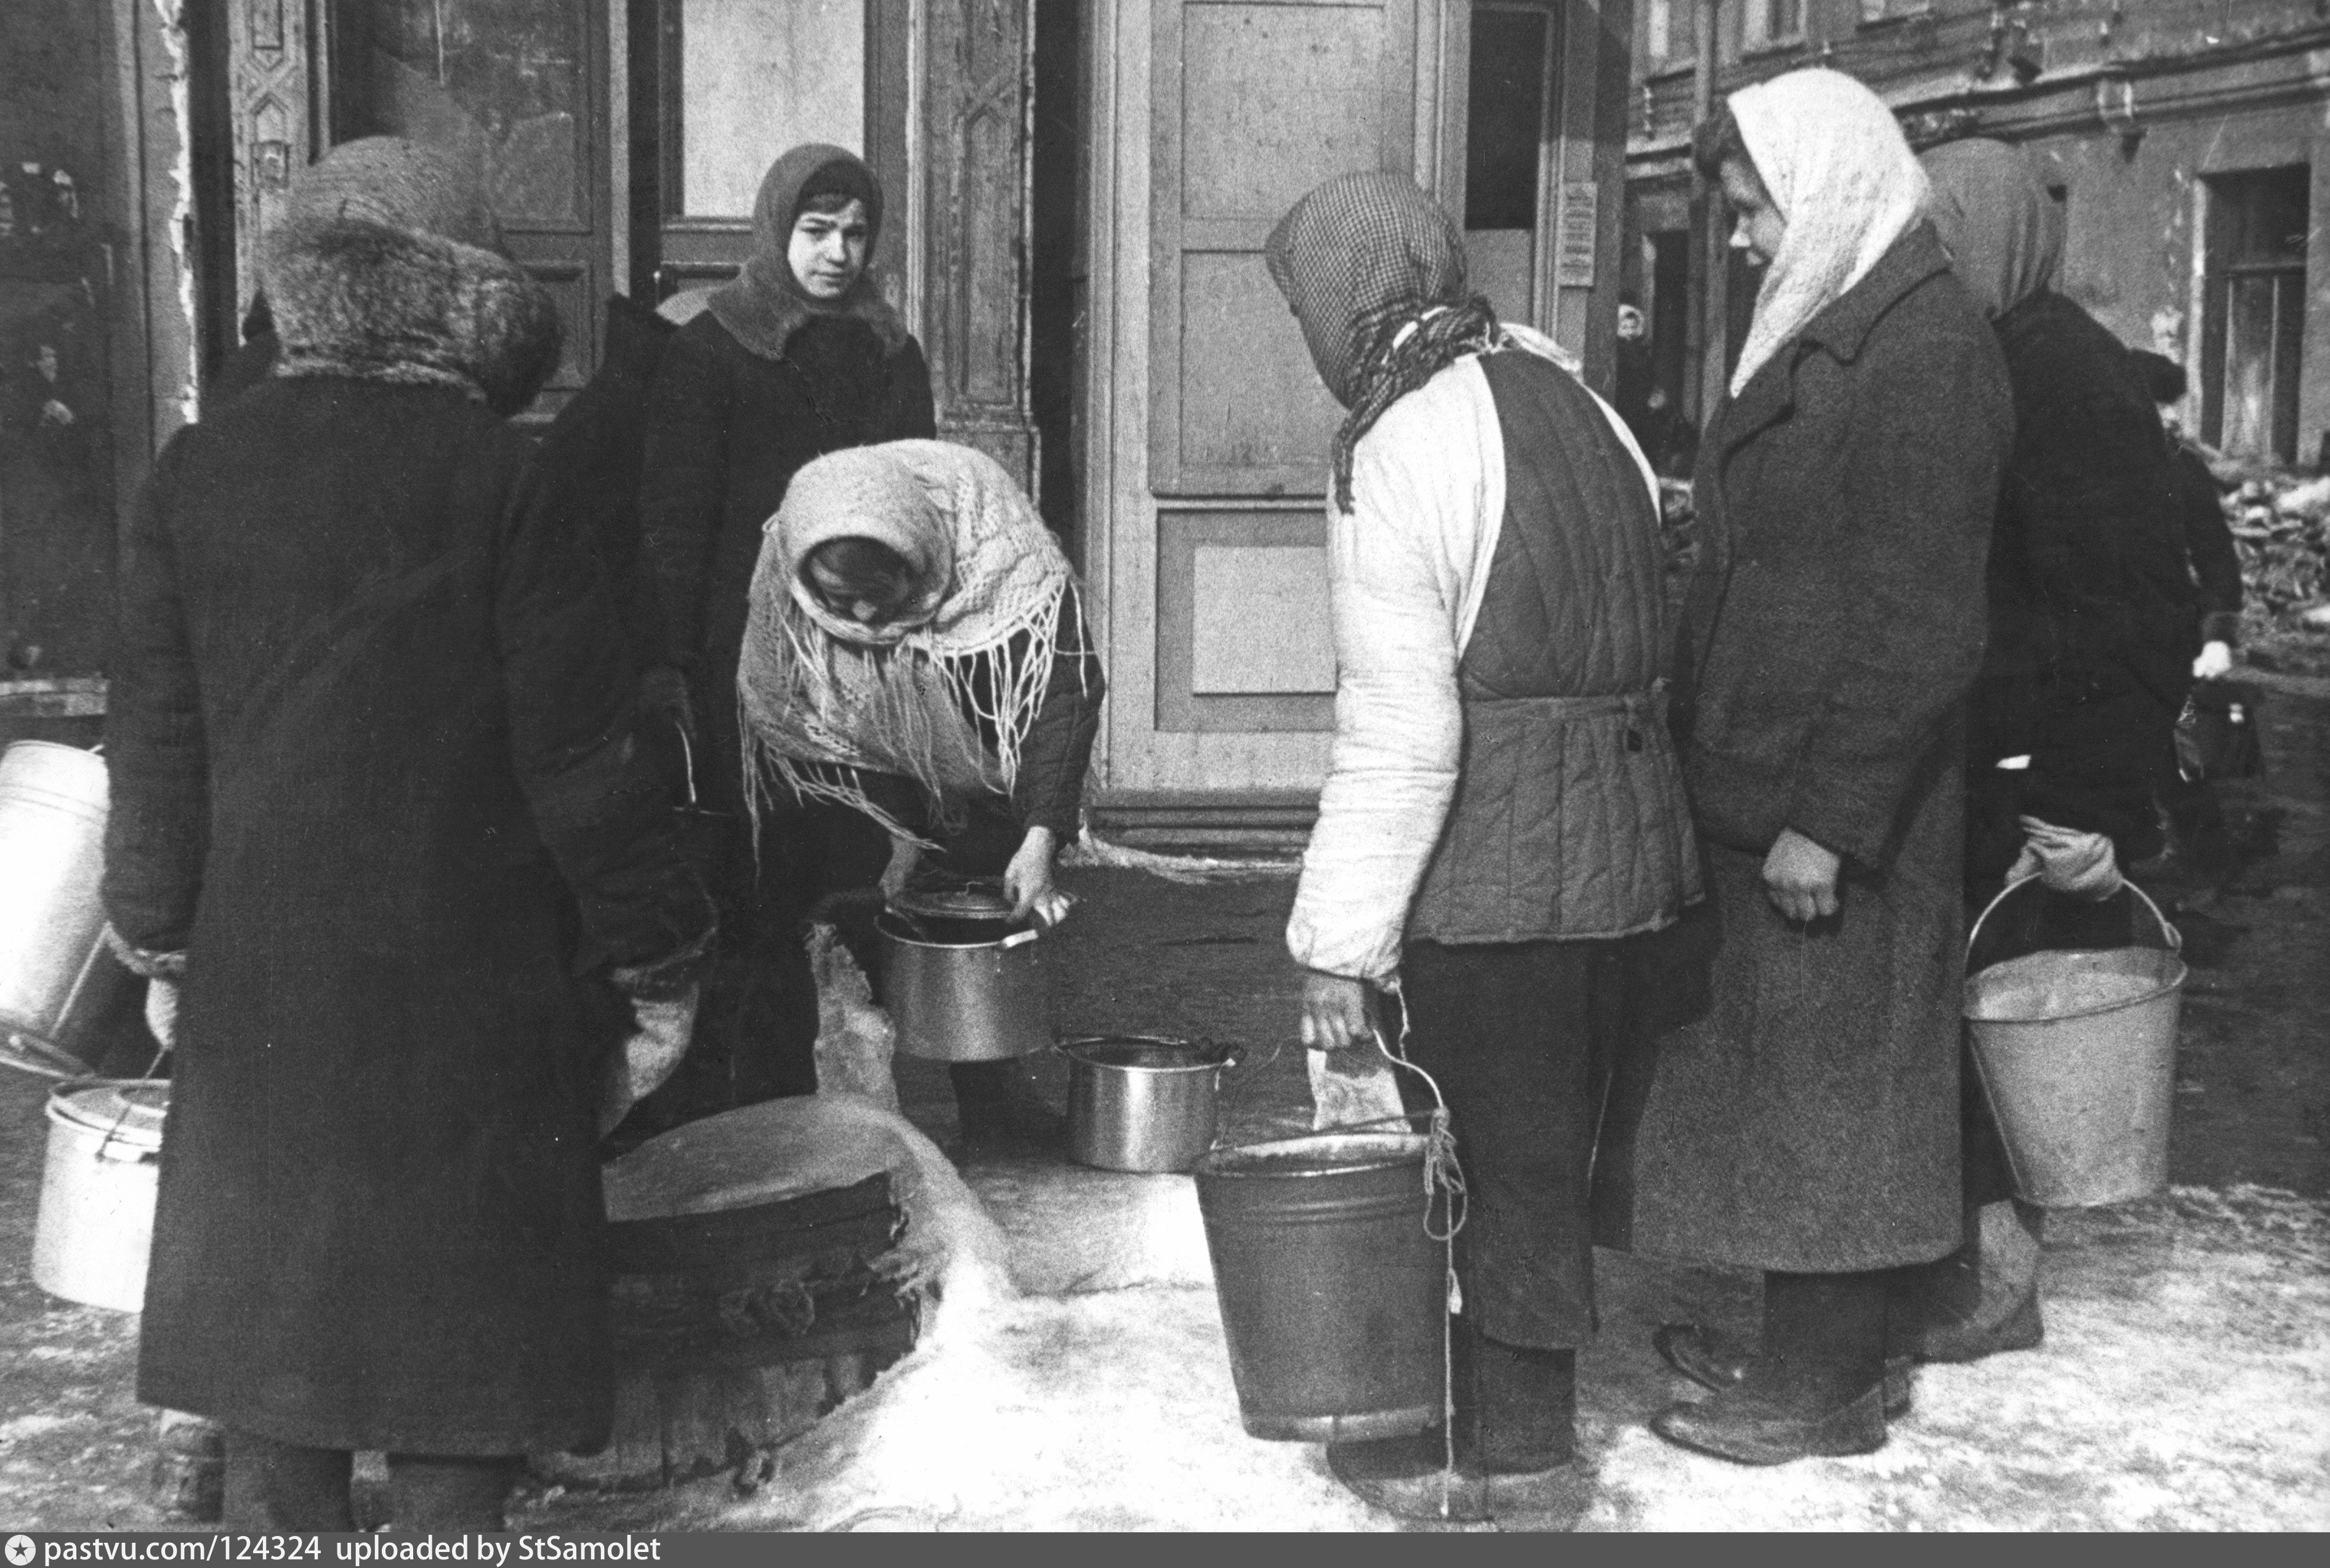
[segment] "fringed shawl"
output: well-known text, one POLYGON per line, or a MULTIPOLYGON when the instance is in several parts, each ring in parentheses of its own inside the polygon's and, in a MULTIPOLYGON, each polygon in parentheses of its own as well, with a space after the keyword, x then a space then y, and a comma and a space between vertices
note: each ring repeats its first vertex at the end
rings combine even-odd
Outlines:
POLYGON ((1074 575, 1056 540, 1018 486, 997 462, 966 447, 932 440, 908 440, 836 451, 802 467, 766 529, 751 590, 737 682, 749 798, 762 799, 771 775, 801 797, 834 800, 872 817, 895 836, 914 836, 866 794, 857 769, 904 776, 917 782, 939 822, 954 821, 970 796, 1009 792, 1017 781, 1023 743, 1045 697, 1074 575), (805 558, 817 544, 844 536, 871 539, 895 550, 913 568, 916 588, 904 614, 875 628, 829 610, 802 576, 805 558))

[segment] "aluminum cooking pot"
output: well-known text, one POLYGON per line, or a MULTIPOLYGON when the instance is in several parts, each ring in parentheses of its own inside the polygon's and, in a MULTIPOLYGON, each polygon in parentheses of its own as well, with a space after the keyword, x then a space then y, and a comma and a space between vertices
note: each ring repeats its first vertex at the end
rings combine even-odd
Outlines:
POLYGON ((1236 1062, 1236 1047, 1163 1037, 1114 1035, 1080 1038, 1057 1047, 1070 1063, 1068 1112, 1071 1157, 1078 1163, 1103 1169, 1155 1173, 1189 1171, 1211 1147, 1217 1132, 1220 1073, 1236 1062))
POLYGON ((1031 924, 1009 921, 1008 903, 999 914, 924 914, 903 903, 886 911, 875 921, 886 951, 881 998, 895 1026, 897 1048, 910 1055, 952 1062, 998 1060, 1023 1055, 1052 1043, 1040 931, 1031 924))

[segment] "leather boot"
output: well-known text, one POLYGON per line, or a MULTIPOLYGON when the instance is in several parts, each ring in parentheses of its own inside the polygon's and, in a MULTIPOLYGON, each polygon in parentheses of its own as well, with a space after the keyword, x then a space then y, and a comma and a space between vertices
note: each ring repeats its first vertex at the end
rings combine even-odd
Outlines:
POLYGON ((1492 1522, 1511 1528, 1568 1530, 1591 1502, 1591 1478, 1576 1458, 1576 1352, 1517 1346, 1488 1337, 1460 1317, 1451 1328, 1455 1422, 1454 1466, 1449 1469, 1446 1432, 1439 1427, 1409 1438, 1330 1444, 1327 1455, 1330 1469, 1348 1488, 1373 1506, 1404 1519, 1492 1522))
POLYGON ((959 1152, 966 1156, 1024 1155, 1060 1157, 1066 1149, 1066 1117, 1047 1104, 1020 1061, 999 1061, 950 1063, 949 1073, 958 1103, 959 1152))
POLYGON ((1830 1275, 1768 1274, 1766 1285, 1764 1346, 1736 1382, 1702 1403, 1676 1404, 1652 1421, 1653 1430, 1675 1444, 1744 1464, 1770 1465, 1817 1455, 1850 1455, 1874 1451, 1884 1443, 1883 1370, 1888 1277, 1884 1272, 1830 1275))
MULTIPOLYGON (((1690 1321, 1665 1324, 1653 1333, 1653 1346, 1672 1369, 1705 1388, 1719 1392, 1738 1385, 1755 1361, 1757 1351, 1751 1345, 1707 1327, 1690 1321)), ((1890 1346, 1883 1369, 1882 1408, 1889 1419, 1907 1414, 1913 1404, 1914 1362, 1910 1355, 1894 1353, 1890 1346)))

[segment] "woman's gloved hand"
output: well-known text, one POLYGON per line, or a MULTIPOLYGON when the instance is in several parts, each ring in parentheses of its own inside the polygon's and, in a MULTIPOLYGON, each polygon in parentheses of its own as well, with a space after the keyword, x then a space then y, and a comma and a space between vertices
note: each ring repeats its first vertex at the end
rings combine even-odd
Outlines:
POLYGON ((2097 902, 2115 895, 2125 883, 2110 839, 2105 836, 2062 827, 2026 815, 2019 818, 2026 835, 2026 842, 2007 876, 2010 883, 2035 874, 2049 890, 2097 902))
POLYGON ((1004 872, 1004 892, 1012 900, 1014 920, 1032 917, 1047 928, 1064 921, 1075 901, 1072 895, 1055 888, 1054 865, 1057 852, 1057 838, 1052 828, 1031 827, 1004 872))
POLYGON ((175 1048, 180 994, 179 983, 166 977, 149 978, 144 1009, 145 1024, 156 1044, 165 1051, 175 1048))
POLYGON ((632 997, 634 1029, 611 1061, 601 1102, 599 1130, 602 1137, 620 1124, 633 1106, 665 1082, 677 1069, 690 1043, 701 987, 693 980, 673 996, 653 998, 632 997))
POLYGON ((2212 640, 2205 644, 2193 665, 2193 675, 2197 680, 2220 680, 2231 672, 2234 663, 2232 652, 2229 644, 2221 640, 2212 640))

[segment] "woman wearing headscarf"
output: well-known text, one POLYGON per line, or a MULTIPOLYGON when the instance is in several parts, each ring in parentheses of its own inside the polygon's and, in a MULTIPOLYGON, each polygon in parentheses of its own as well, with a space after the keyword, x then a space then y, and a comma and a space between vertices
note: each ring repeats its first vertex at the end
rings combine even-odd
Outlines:
MULTIPOLYGON (((1452 1321, 1454 1427, 1407 1439, 1331 1444, 1331 1469, 1360 1497, 1407 1517, 1547 1517, 1574 1511, 1586 1497, 1576 1454, 1577 1355, 1595 1327, 1587 1181, 1600 1101, 1591 1077, 1624 1006, 1632 939, 1671 923, 1700 889, 1681 777, 1664 719, 1662 558, 1654 480, 1617 414, 1582 385, 1568 355, 1528 328, 1501 325, 1469 285, 1460 231, 1405 175, 1340 175, 1305 196, 1274 229, 1264 253, 1325 384, 1349 411, 1335 438, 1328 516, 1330 590, 1338 667, 1335 744, 1287 935, 1305 975, 1302 1035, 1332 1072, 1377 1064, 1379 995, 1396 992, 1405 1024, 1388 1030, 1444 1094, 1469 1196, 1455 1245, 1463 1306, 1452 1321)), ((1431 1097, 1404 1071, 1410 1109, 1430 1109, 1431 1097)))
POLYGON ((272 373, 166 447, 137 507, 128 543, 107 733, 111 789, 103 895, 119 951, 152 982, 148 1010, 175 1058, 140 1341, 138 1397, 225 1426, 228 1528, 254 1533, 349 1529, 352 1452, 386 1450, 394 1522, 437 1531, 495 1530, 522 1454, 602 1441, 613 1402, 597 1144, 611 1067, 617 1114, 640 1085, 610 1047, 636 1019, 677 1048, 710 930, 711 905, 674 842, 668 799, 631 744, 632 667, 594 558, 527 475, 531 442, 506 425, 556 363, 557 317, 545 291, 505 254, 479 189, 459 165, 415 143, 372 137, 341 146, 298 175, 262 261, 280 348, 272 373))
POLYGON ((778 510, 798 469, 815 458, 846 448, 936 434, 927 363, 868 262, 882 230, 885 194, 866 162, 841 148, 815 143, 789 150, 767 170, 754 205, 753 250, 738 279, 710 292, 706 307, 669 339, 652 374, 639 483, 641 546, 662 623, 661 667, 646 677, 647 694, 688 734, 697 804, 715 816, 705 852, 722 916, 721 944, 689 1061, 626 1132, 648 1132, 690 1117, 814 1089, 815 994, 800 938, 812 885, 870 883, 882 874, 888 843, 869 823, 841 809, 794 810, 771 817, 755 842, 745 798, 735 673, 763 525, 778 510))
MULTIPOLYGON (((2154 854, 2163 843, 2154 800, 2174 779, 2174 731, 2201 641, 2170 449, 2140 369, 2122 343, 2053 288, 2062 252, 2062 214, 2018 150, 1995 141, 1966 139, 1927 154, 1935 222, 1956 276, 1994 325, 2013 386, 2016 435, 1996 510, 1987 569, 1988 639, 1968 713, 1966 896, 1986 903, 2006 881, 2034 874, 2072 903, 2025 906, 2059 941, 2124 942, 2126 922, 2117 909, 2085 912, 2082 902, 2109 899, 2123 884, 2118 866, 2154 854)), ((2041 1210, 2018 1203, 1979 1091, 1968 1081, 1965 1247, 1909 1282, 1900 1342, 1922 1360, 1962 1361, 2037 1344, 2041 1335, 2037 1272, 2041 1210)))
POLYGON ((1684 923, 1710 963, 1705 1008, 1660 1040, 1648 1085, 1621 1084, 1613 1100, 1629 1112, 1633 1190, 1629 1221, 1610 1237, 1645 1251, 1763 1271, 1761 1340, 1744 1352, 1691 1325, 1669 1325, 1658 1342, 1677 1368, 1717 1391, 1653 1420, 1669 1440, 1746 1464, 1872 1450, 1885 1440, 1882 1372, 1890 1273, 1940 1258, 1959 1245, 1959 1010, 1965 702, 1981 657, 1984 557, 2012 430, 2011 399, 1995 341, 1926 221, 1927 183, 1889 110, 1866 87, 1817 68, 1741 90, 1696 135, 1694 158, 1736 213, 1735 243, 1767 263, 1742 354, 1705 434, 1694 490, 1703 537, 1685 609, 1693 698, 1684 717, 1685 768, 1711 885, 1710 906, 1684 923))
MULTIPOLYGON (((1088 644, 1072 568, 1030 501, 996 461, 965 446, 911 439, 831 453, 803 467, 767 529, 753 578, 735 682, 756 805, 780 816, 795 800, 821 801, 878 827, 909 864, 937 849, 932 871, 957 878, 999 876, 1017 915, 1056 924, 1068 908, 1052 876, 1060 845, 1075 834, 1104 687, 1098 656, 1088 644)), ((978 1113, 983 1081, 957 1082, 967 1120, 978 1113)))

